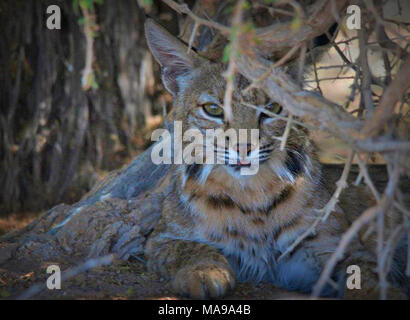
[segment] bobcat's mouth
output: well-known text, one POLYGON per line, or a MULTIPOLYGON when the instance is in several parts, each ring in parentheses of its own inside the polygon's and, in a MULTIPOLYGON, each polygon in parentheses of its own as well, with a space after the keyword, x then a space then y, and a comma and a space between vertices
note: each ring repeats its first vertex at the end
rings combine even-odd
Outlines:
POLYGON ((221 149, 215 148, 216 154, 217 159, 227 166, 233 168, 240 168, 249 167, 256 162, 260 165, 267 161, 271 157, 273 149, 273 144, 264 145, 260 150, 255 153, 250 153, 245 159, 241 158, 235 153, 231 153, 229 149, 221 149))
POLYGON ((240 169, 246 167, 244 168, 249 168, 251 166, 251 162, 249 162, 249 161, 245 163, 246 162, 243 162, 239 161, 238 163, 234 164, 228 164, 228 166, 232 168, 236 171, 239 171, 240 169))
MULTIPOLYGON (((228 167, 232 168, 236 171, 238 171, 242 168, 250 168, 252 164, 253 163, 249 160, 243 160, 238 162, 234 164, 227 164, 228 167)), ((266 159, 262 159, 258 160, 259 164, 260 165, 267 161, 268 159, 267 157, 266 159)))

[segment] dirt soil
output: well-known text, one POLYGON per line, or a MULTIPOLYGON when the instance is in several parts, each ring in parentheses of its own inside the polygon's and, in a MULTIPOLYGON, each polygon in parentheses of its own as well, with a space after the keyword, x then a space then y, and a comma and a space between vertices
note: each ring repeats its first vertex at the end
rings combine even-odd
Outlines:
MULTIPOLYGON (((90 221, 83 220, 88 215, 79 215, 79 222, 74 224, 72 228, 65 228, 79 231, 78 224, 88 225, 84 233, 77 232, 71 240, 67 241, 67 233, 63 232, 65 240, 57 243, 53 237, 42 232, 49 228, 50 216, 56 215, 62 218, 70 207, 65 205, 61 205, 52 209, 40 218, 25 226, 31 219, 24 220, 14 217, 7 217, 7 223, 0 224, 2 233, 12 231, 0 240, 0 299, 18 299, 30 289, 37 288, 39 292, 31 296, 30 299, 184 299, 172 293, 171 286, 169 282, 155 274, 148 272, 142 256, 136 258, 132 256, 127 260, 115 259, 108 265, 101 265, 83 272, 66 280, 61 280, 61 290, 50 290, 46 288, 46 281, 51 274, 47 274, 47 267, 51 265, 58 265, 63 275, 68 271, 80 266, 89 259, 78 243, 82 242, 88 249, 87 240, 92 237, 99 219, 108 220, 105 214, 111 210, 102 211, 90 221), (76 242, 76 250, 65 252, 60 249, 62 245, 67 244, 66 250, 72 246, 71 241, 76 242)), ((261 284, 246 283, 237 285, 236 289, 228 295, 225 299, 305 299, 309 297, 293 292, 288 292, 268 284, 261 284)), ((103 246, 97 246, 99 250, 97 256, 109 253, 104 251, 105 241, 103 246)), ((98 232, 98 238, 105 239, 104 232, 98 232)), ((108 205, 113 202, 107 201, 108 205)))
MULTIPOLYGON (((14 260, 0 267, 0 299, 17 299, 31 287, 41 283, 43 290, 30 299, 182 299, 172 293, 170 283, 154 274, 147 271, 144 262, 115 260, 110 266, 100 266, 80 274, 61 283, 61 290, 50 290, 45 287, 46 281, 50 275, 46 271, 47 266, 57 263, 53 261, 48 261, 34 265, 32 261, 14 260)), ((289 292, 264 283, 258 284, 246 283, 237 285, 236 289, 225 299, 305 299, 309 297, 293 292, 289 292)), ((75 259, 68 261, 58 264, 63 271, 75 265, 75 259)))

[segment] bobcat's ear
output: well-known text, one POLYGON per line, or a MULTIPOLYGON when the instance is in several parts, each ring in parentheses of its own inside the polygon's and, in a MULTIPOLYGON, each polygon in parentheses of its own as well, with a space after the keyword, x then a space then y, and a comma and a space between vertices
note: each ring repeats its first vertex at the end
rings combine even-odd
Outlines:
POLYGON ((166 88, 171 94, 176 95, 178 90, 177 77, 188 73, 200 63, 200 58, 191 49, 190 53, 187 53, 187 47, 180 41, 166 30, 151 19, 147 19, 145 23, 145 33, 148 45, 153 55, 161 66, 162 70, 162 80, 166 88))

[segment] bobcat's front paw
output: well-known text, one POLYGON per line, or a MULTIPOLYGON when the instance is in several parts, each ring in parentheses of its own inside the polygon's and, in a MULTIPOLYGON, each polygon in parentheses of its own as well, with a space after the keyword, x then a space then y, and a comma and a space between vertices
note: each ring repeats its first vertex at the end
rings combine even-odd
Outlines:
POLYGON ((181 268, 177 273, 173 283, 173 287, 177 294, 188 296, 195 299, 218 298, 226 295, 228 291, 234 288, 235 284, 235 279, 234 274, 230 266, 220 263, 205 262, 201 263, 198 263, 181 268))

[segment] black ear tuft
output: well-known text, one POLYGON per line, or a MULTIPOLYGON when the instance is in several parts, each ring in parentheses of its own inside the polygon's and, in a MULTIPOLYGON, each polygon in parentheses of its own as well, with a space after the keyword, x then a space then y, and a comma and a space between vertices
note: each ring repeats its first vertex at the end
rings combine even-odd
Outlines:
POLYGON ((177 77, 189 73, 199 62, 199 57, 191 50, 189 54, 187 48, 184 44, 166 30, 151 19, 147 19, 145 23, 145 32, 148 45, 153 55, 162 68, 162 79, 166 88, 171 94, 176 95, 178 89, 177 80, 176 82, 177 77))

